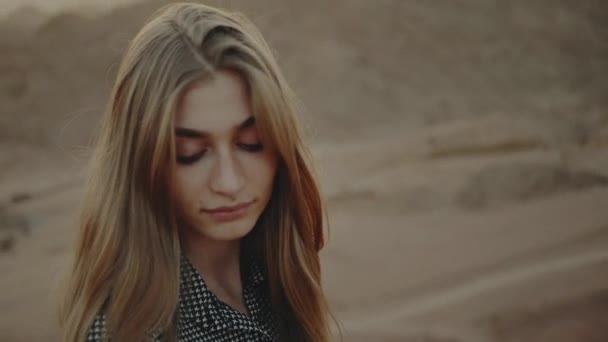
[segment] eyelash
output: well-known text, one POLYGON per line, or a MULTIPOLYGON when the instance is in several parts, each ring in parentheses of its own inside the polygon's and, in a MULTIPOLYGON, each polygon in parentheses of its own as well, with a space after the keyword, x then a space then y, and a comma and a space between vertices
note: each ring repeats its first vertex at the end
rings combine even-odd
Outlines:
MULTIPOLYGON (((207 149, 193 155, 187 156, 177 156, 176 159, 179 164, 188 165, 192 164, 196 162, 203 157, 207 150, 207 149)), ((248 152, 260 152, 263 148, 263 144, 247 144, 239 143, 238 146, 244 150, 248 152)))

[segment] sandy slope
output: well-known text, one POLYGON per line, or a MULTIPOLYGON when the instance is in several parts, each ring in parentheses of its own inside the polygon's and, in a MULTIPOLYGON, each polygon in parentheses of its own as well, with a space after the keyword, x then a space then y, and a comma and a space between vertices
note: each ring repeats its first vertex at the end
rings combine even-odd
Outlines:
MULTIPOLYGON (((233 5, 257 17, 306 105, 303 120, 313 126, 313 147, 330 213, 330 240, 322 254, 325 288, 348 341, 607 341, 608 245, 608 106, 600 95, 607 88, 592 75, 607 69, 595 31, 586 30, 597 25, 589 16, 590 1, 579 7, 551 7, 550 16, 543 6, 515 0, 504 9, 472 0, 453 2, 411 2, 387 1, 377 7, 366 1, 289 3, 267 0, 257 3, 233 1, 233 5), (369 19, 374 25, 360 24, 369 19)), ((0 341, 42 341, 56 338, 54 290, 66 260, 82 184, 81 172, 87 153, 86 145, 103 104, 112 63, 128 35, 162 1, 151 1, 93 19, 64 14, 42 21, 33 41, 29 29, 3 23, 0 42, 2 70, 8 70, 0 80, 0 248, 0 341), (93 38, 98 42, 87 49, 74 49, 93 38), (48 53, 40 54, 38 48, 51 46, 48 53)))
MULTIPOLYGON (((346 176, 337 165, 347 165, 349 154, 340 152, 340 145, 333 145, 334 151, 318 158, 325 169, 323 181, 339 185, 338 178, 346 184, 368 184, 369 191, 379 190, 369 198, 355 194, 330 201, 331 233, 330 242, 323 254, 326 289, 349 341, 372 339, 390 341, 427 335, 466 341, 497 341, 515 336, 521 324, 517 312, 541 323, 545 319, 541 311, 608 289, 608 277, 603 270, 608 262, 608 213, 604 209, 608 199, 608 188, 600 187, 567 191, 495 206, 481 211, 458 207, 458 196, 435 207, 405 210, 389 205, 400 198, 383 193, 375 174, 388 174, 390 169, 411 165, 410 175, 421 177, 430 172, 439 176, 437 165, 448 161, 425 157, 411 157, 409 161, 379 169, 346 176)), ((10 207, 11 214, 26 216, 32 229, 28 236, 19 235, 14 251, 0 258, 0 271, 11 276, 4 278, 1 284, 3 315, 0 325, 0 337, 7 340, 40 340, 54 334, 51 287, 63 265, 67 245, 71 235, 70 216, 77 204, 80 186, 64 182, 64 186, 10 207), (34 319, 35 323, 24 321, 25 317, 34 319)), ((466 164, 469 170, 454 173, 437 184, 437 191, 449 192, 448 183, 464 183, 460 180, 476 173, 470 170, 507 161, 529 159, 527 153, 517 152, 501 155, 450 159, 450 170, 460 170, 455 164, 466 164)), ((408 196, 399 179, 384 176, 386 184, 402 191, 401 196, 408 196)), ((374 155, 390 159, 391 149, 377 148, 374 155)), ((39 168, 31 168, 30 178, 41 176, 39 168)), ((597 329, 589 318, 580 324, 590 324, 586 331, 597 329)), ((575 317, 565 319, 584 319, 585 309, 575 317)), ((526 331, 536 327, 527 321, 526 331)), ((333 198, 329 189, 326 197, 333 198)), ((316 155, 323 155, 318 147, 316 155)))
POLYGON ((104 2, 95 0, 55 0, 51 1, 39 0, 1 0, 0 17, 6 17, 17 11, 30 10, 35 9, 42 12, 49 13, 55 13, 67 10, 74 10, 81 11, 85 13, 102 13, 106 11, 138 1, 139 0, 113 0, 108 2, 104 2))

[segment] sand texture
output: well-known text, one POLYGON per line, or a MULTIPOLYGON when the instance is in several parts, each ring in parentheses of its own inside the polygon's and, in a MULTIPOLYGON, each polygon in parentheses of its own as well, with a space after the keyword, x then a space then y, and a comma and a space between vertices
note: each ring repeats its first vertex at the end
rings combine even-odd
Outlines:
MULTIPOLYGON (((608 342, 608 48, 608 3, 601 1, 507 1, 461 0, 456 1, 342 0, 327 1, 233 0, 209 2, 245 12, 261 27, 301 102, 301 115, 316 159, 329 214, 329 242, 321 254, 326 292, 343 331, 344 341, 415 342, 608 342)), ((83 170, 122 52, 131 36, 163 1, 153 0, 114 6, 86 4, 77 8, 70 2, 51 8, 34 1, 25 9, 8 2, 0 27, 0 305, 0 341, 56 341, 56 289, 74 237, 74 219, 83 187, 83 170)))

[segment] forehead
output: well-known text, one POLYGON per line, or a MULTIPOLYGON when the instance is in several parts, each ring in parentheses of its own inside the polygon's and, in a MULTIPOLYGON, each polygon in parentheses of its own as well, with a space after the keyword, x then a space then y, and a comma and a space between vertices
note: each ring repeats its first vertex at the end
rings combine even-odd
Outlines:
POLYGON ((229 133, 235 126, 252 116, 252 111, 245 81, 236 72, 228 71, 218 71, 211 76, 196 82, 186 89, 179 102, 175 117, 175 127, 203 131, 212 136, 229 133))

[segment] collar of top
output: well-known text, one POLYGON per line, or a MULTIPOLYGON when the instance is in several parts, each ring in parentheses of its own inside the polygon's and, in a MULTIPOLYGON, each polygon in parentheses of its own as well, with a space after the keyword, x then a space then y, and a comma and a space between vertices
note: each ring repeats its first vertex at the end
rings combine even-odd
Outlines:
MULTIPOLYGON (((225 320, 227 307, 227 304, 222 303, 210 290, 200 274, 186 256, 182 253, 180 263, 180 288, 179 311, 180 317, 199 326, 204 330, 213 331, 220 329, 225 329, 231 322, 225 320)), ((242 260, 241 267, 244 267, 243 290, 244 293, 253 293, 265 280, 261 267, 258 261, 250 255, 246 255, 242 260)))

